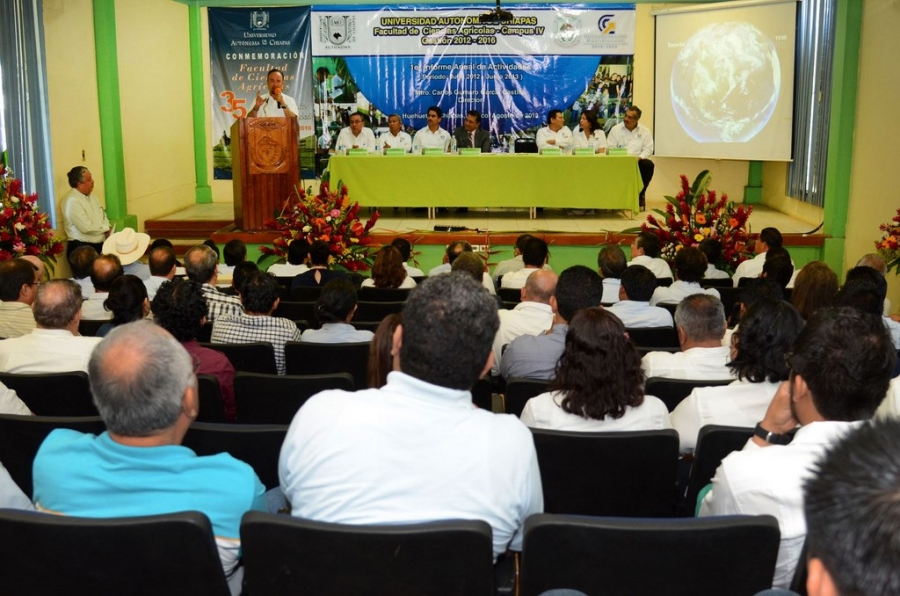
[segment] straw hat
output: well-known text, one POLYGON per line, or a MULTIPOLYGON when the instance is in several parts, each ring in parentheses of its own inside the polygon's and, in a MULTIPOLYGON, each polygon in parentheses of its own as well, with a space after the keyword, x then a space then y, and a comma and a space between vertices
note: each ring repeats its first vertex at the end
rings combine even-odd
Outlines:
POLYGON ((136 233, 132 228, 126 228, 121 231, 110 235, 103 244, 102 249, 102 254, 113 254, 118 256, 123 266, 130 264, 136 261, 145 253, 150 241, 149 235, 144 233, 136 233))

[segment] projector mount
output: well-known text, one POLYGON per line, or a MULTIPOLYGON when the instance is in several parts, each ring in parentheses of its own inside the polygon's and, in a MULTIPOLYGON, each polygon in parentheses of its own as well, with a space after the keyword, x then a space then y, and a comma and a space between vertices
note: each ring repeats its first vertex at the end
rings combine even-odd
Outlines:
POLYGON ((479 16, 479 23, 502 23, 511 21, 514 18, 512 13, 502 9, 500 0, 496 0, 496 7, 492 10, 479 16))

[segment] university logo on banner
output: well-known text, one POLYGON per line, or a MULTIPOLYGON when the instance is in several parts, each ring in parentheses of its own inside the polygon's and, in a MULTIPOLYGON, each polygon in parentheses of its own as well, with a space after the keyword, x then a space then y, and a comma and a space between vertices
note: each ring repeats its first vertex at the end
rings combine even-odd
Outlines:
POLYGON ((320 17, 320 35, 323 37, 319 40, 328 45, 335 46, 340 46, 355 41, 355 16, 351 15, 329 15, 320 17))
POLYGON ((253 11, 251 14, 251 28, 255 30, 263 30, 268 29, 269 21, 269 11, 253 11))

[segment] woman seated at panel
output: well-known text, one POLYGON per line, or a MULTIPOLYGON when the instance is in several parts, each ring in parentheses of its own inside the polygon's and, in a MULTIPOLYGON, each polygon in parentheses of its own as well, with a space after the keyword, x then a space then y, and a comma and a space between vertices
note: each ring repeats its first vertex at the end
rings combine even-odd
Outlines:
POLYGON ((550 391, 530 399, 522 410, 521 421, 530 427, 555 430, 589 432, 654 430, 669 428, 668 412, 664 403, 656 397, 644 395, 644 380, 639 353, 629 339, 621 322, 616 316, 601 308, 589 308, 578 311, 570 321, 563 353, 557 365, 556 378, 547 385, 550 391))
POLYGON ((328 243, 321 240, 317 240, 311 245, 309 253, 309 270, 304 273, 298 275, 292 280, 291 288, 300 287, 320 287, 335 279, 343 279, 347 274, 329 269, 329 265, 330 249, 328 243))
POLYGON ((321 325, 321 329, 308 329, 301 334, 301 341, 315 343, 346 343, 371 341, 374 335, 371 331, 355 329, 350 323, 357 309, 357 297, 355 288, 349 281, 341 279, 328 282, 324 287, 315 305, 316 314, 321 325))
POLYGON ((790 367, 785 358, 804 324, 799 312, 786 301, 767 298, 754 303, 744 314, 739 327, 732 336, 731 362, 727 365, 739 379, 726 386, 697 388, 675 408, 669 417, 671 425, 679 433, 681 453, 689 453, 694 450, 700 429, 705 425, 712 424, 752 428, 763 418, 780 384, 789 378, 790 367))
POLYGON ((133 275, 122 275, 113 282, 108 295, 103 304, 105 309, 114 313, 111 322, 103 324, 94 335, 98 337, 105 337, 114 327, 146 318, 150 311, 150 304, 146 287, 142 280, 138 277, 133 275))
POLYGON ((580 129, 573 132, 573 148, 589 148, 593 149, 595 153, 601 154, 606 152, 607 146, 607 139, 599 122, 596 111, 592 110, 587 110, 582 113, 579 123, 580 129))
POLYGON ((361 287, 370 287, 392 289, 410 289, 416 286, 415 280, 407 274, 401 252, 394 246, 388 245, 381 248, 378 252, 373 266, 371 278, 367 278, 362 282, 361 287))

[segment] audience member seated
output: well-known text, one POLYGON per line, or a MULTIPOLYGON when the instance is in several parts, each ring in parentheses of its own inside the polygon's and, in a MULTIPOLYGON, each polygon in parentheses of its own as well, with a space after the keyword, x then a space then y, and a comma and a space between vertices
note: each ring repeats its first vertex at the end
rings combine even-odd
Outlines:
POLYGON ((287 257, 287 263, 277 263, 272 265, 268 268, 267 272, 278 277, 294 277, 309 270, 309 268, 306 263, 310 248, 309 242, 305 239, 293 239, 288 246, 287 257))
POLYGON ((479 255, 473 252, 464 252, 455 258, 451 267, 451 271, 455 272, 459 271, 468 274, 476 281, 482 284, 491 294, 497 305, 498 309, 506 309, 504 300, 497 295, 494 290, 493 284, 490 279, 484 259, 479 255))
POLYGON ((36 326, 32 308, 36 293, 40 284, 35 267, 30 263, 21 259, 12 259, 0 262, 0 338, 16 338, 30 333, 36 326))
POLYGON ((378 326, 370 345, 367 372, 367 384, 369 389, 377 389, 383 387, 387 382, 387 374, 399 369, 399 352, 393 347, 393 336, 398 326, 402 324, 402 314, 396 313, 386 316, 378 326))
POLYGON ((554 378, 557 364, 565 346, 566 335, 569 330, 569 322, 576 313, 583 309, 599 306, 605 287, 599 275, 587 267, 576 265, 565 270, 559 275, 554 295, 550 297, 549 304, 553 313, 552 327, 547 331, 538 335, 522 335, 511 341, 503 352, 500 364, 500 373, 503 378, 518 377, 548 380, 554 378))
POLYGON ((705 294, 696 294, 687 297, 680 302, 676 309, 675 320, 681 351, 676 353, 662 352, 650 352, 643 357, 642 365, 647 378, 657 377, 692 380, 721 380, 735 378, 727 365, 730 353, 730 347, 720 345, 726 328, 723 305, 718 298, 705 294))
MULTIPOLYGON (((882 276, 886 276, 887 272, 887 265, 883 257, 877 253, 868 253, 859 259, 855 266, 865 266, 870 267, 879 272, 882 276)), ((891 300, 886 297, 884 305, 883 316, 891 316, 891 300)))
MULTIPOLYGON (((731 313, 731 317, 734 324, 733 328, 727 329, 723 337, 722 345, 730 348, 732 344, 731 340, 733 333, 738 332, 740 321, 746 311, 757 302, 767 299, 780 300, 784 300, 784 289, 773 280, 762 278, 750 279, 740 291, 739 300, 736 304, 737 306, 737 322, 733 321, 734 317, 734 312, 731 313)), ((728 318, 728 312, 725 317, 728 318)))
POLYGON ((549 302, 554 294, 558 276, 553 272, 536 269, 534 274, 528 277, 524 287, 520 292, 522 301, 511 310, 499 310, 500 321, 499 328, 493 343, 494 357, 493 366, 491 371, 494 376, 499 375, 499 363, 503 351, 503 347, 522 335, 539 335, 551 329, 553 322, 553 312, 549 302))
MULTIPOLYGON (((453 264, 458 256, 466 252, 473 252, 471 244, 465 241, 454 241, 446 247, 442 264, 434 268, 429 271, 429 276, 438 275, 451 272, 453 264)), ((485 272, 483 275, 482 284, 492 295, 496 294, 496 290, 493 282, 489 275, 485 272)))
POLYGON ((650 270, 641 265, 631 265, 622 273, 619 297, 619 301, 606 309, 617 316, 626 328, 674 327, 672 314, 664 308, 656 306, 650 306, 649 302, 657 286, 656 278, 650 270))
MULTIPOLYGON (((163 238, 158 238, 152 241, 148 249, 152 253, 156 248, 165 247, 174 250, 174 245, 170 240, 163 238)), ((182 262, 176 260, 176 269, 175 276, 182 276, 186 275, 182 262)))
POLYGON ((791 302, 804 320, 809 320, 820 308, 830 308, 838 291, 838 281, 837 276, 828 265, 821 261, 813 261, 803 266, 797 276, 791 295, 791 302))
POLYGON ((70 280, 54 280, 39 287, 33 307, 37 327, 30 334, 0 342, 0 372, 25 373, 87 371, 89 358, 100 338, 78 336, 78 328, 81 318, 82 301, 78 284, 70 280))
POLYGON ((171 335, 147 320, 118 327, 101 342, 90 362, 93 398, 108 431, 97 436, 66 429, 55 429, 45 440, 34 459, 34 498, 37 509, 56 514, 95 518, 162 514, 195 509, 210 518, 225 573, 234 594, 240 594, 240 573, 233 577, 240 554, 240 518, 249 510, 265 510, 264 487, 250 466, 224 453, 202 457, 180 444, 198 412, 198 390, 190 356, 171 335))
POLYGON ((99 328, 95 335, 99 337, 105 337, 114 327, 146 318, 150 311, 150 304, 146 288, 143 281, 136 276, 126 274, 116 279, 113 283, 110 291, 104 303, 104 307, 112 313, 112 320, 99 328))
POLYGON ((353 392, 330 390, 311 397, 297 413, 284 440, 279 465, 280 483, 296 517, 326 522, 353 524, 398 524, 453 519, 482 519, 492 526, 494 559, 508 550, 521 550, 523 524, 529 515, 543 511, 543 497, 536 453, 530 431, 516 419, 473 407, 471 389, 491 368, 491 344, 499 325, 493 301, 476 282, 459 272, 427 279, 410 293, 403 314, 403 323, 394 331, 393 349, 399 353, 400 371, 389 372, 385 387, 353 392))
POLYGON ((91 278, 94 289, 94 293, 88 298, 83 300, 82 309, 82 318, 86 320, 108 320, 112 319, 112 313, 105 308, 104 304, 112 285, 115 280, 125 274, 124 269, 118 257, 113 254, 102 254, 95 259, 92 268, 91 278))
POLYGON ((316 315, 321 325, 321 329, 307 329, 302 333, 300 341, 316 343, 349 343, 371 341, 374 335, 370 330, 357 330, 350 324, 357 310, 357 295, 354 287, 348 280, 338 279, 327 283, 322 290, 321 294, 315 305, 316 315))
POLYGON ((641 265, 646 267, 658 278, 672 278, 673 274, 669 264, 658 256, 661 250, 658 237, 652 232, 640 232, 635 238, 631 245, 631 260, 628 266, 641 265))
POLYGON ((549 391, 527 401, 521 416, 522 422, 530 427, 566 431, 594 432, 656 430, 669 427, 667 406, 657 398, 644 395, 643 386, 644 380, 639 353, 628 338, 621 321, 602 308, 586 308, 575 313, 565 339, 565 348, 560 358, 555 378, 548 386, 549 391))
MULTIPOLYGON (((503 276, 507 273, 517 271, 525 267, 522 255, 525 245, 529 239, 535 236, 526 233, 519 236, 516 240, 514 251, 514 257, 511 259, 500 261, 495 267, 492 279, 495 285, 499 285, 499 278, 503 276)), ((547 263, 543 268, 552 271, 552 269, 547 263)))
POLYGON ((628 264, 623 250, 617 245, 609 245, 601 249, 598 255, 598 267, 603 283, 603 292, 602 303, 607 304, 615 303, 619 301, 621 278, 626 269, 628 264))
POLYGON ((305 272, 294 277, 290 288, 299 287, 321 287, 333 280, 347 278, 344 273, 329 269, 329 265, 330 249, 328 243, 321 240, 315 240, 311 246, 309 256, 309 269, 305 272))
POLYGON ((15 390, 11 389, 0 383, 0 414, 28 415, 32 415, 32 413, 25 403, 19 398, 15 390))
POLYGON ((409 289, 416 286, 416 282, 407 274, 400 251, 392 245, 385 245, 377 252, 372 271, 372 276, 362 282, 361 287, 368 287, 398 289, 409 289))
POLYGON ((150 277, 143 282, 147 290, 148 298, 152 300, 161 284, 175 278, 177 260, 173 250, 170 247, 160 246, 151 250, 149 256, 148 260, 150 272, 150 277))
POLYGON ((402 238, 396 238, 392 241, 391 245, 400 251, 404 269, 410 277, 424 277, 425 275, 420 269, 408 266, 408 262, 412 254, 412 246, 408 239, 402 238))
POLYGON ((707 268, 703 278, 708 279, 731 279, 727 272, 717 268, 717 264, 720 263, 722 255, 722 244, 718 239, 712 238, 706 238, 699 243, 698 247, 707 259, 707 268))
POLYGON ((770 248, 766 255, 766 259, 760 277, 775 281, 783 290, 793 285, 792 282, 794 278, 794 267, 790 255, 786 249, 780 247, 778 248, 770 248))
POLYGON ((222 315, 213 323, 211 343, 238 344, 258 342, 266 342, 272 344, 275 354, 276 367, 279 374, 284 375, 286 370, 284 351, 284 344, 290 341, 300 341, 301 333, 294 322, 285 318, 272 316, 280 301, 278 294, 278 283, 274 276, 263 272, 256 272, 246 279, 241 288, 241 300, 244 306, 244 313, 233 315, 222 315))
POLYGON ((206 321, 208 307, 199 283, 188 280, 176 279, 161 285, 151 305, 155 322, 173 336, 191 356, 195 374, 214 375, 218 381, 226 418, 230 421, 234 421, 236 412, 234 389, 235 370, 229 359, 221 352, 200 345, 196 339, 206 321))
POLYGON ((547 242, 537 237, 532 237, 526 241, 522 256, 524 265, 522 269, 510 272, 504 275, 501 280, 501 288, 520 289, 524 287, 528 278, 535 272, 542 269, 548 263, 549 253, 547 242))
POLYGON ((704 289, 700 283, 707 269, 707 261, 704 253, 695 247, 684 247, 676 253, 674 260, 675 274, 675 281, 668 287, 661 286, 656 288, 650 300, 650 305, 655 306, 660 303, 677 304, 685 297, 693 294, 704 293, 719 298, 721 294, 714 288, 704 289))
POLYGON ((783 239, 779 230, 773 227, 767 227, 762 230, 754 243, 753 249, 756 255, 753 259, 749 259, 744 261, 738 265, 732 278, 734 287, 738 287, 741 278, 755 278, 761 275, 767 256, 766 254, 769 249, 782 247, 783 243, 783 239))
POLYGON ((36 282, 43 283, 49 280, 46 267, 44 263, 39 257, 32 255, 26 255, 19 257, 17 259, 25 261, 31 264, 36 269, 36 282))
POLYGON ((86 299, 90 297, 94 291, 93 285, 90 278, 94 261, 97 258, 98 254, 94 248, 90 246, 82 246, 72 251, 68 258, 73 274, 73 280, 81 286, 82 296, 86 299))
POLYGON ((9 474, 5 467, 0 462, 0 508, 9 509, 34 510, 34 507, 31 501, 22 491, 9 474))
POLYGON ((807 323, 795 342, 790 358, 791 372, 789 380, 781 384, 763 419, 757 424, 754 434, 742 451, 733 452, 723 460, 700 507, 699 516, 769 514, 779 521, 781 539, 773 586, 787 588, 798 565, 806 533, 803 511, 802 482, 812 474, 815 461, 849 431, 871 417, 885 396, 897 355, 886 329, 877 318, 852 308, 820 309, 807 323), (800 424, 792 441, 788 434, 800 424))
POLYGON ((190 248, 185 254, 184 259, 185 269, 188 279, 201 285, 201 289, 208 306, 207 321, 213 322, 219 317, 225 315, 238 315, 243 313, 243 308, 240 300, 236 297, 227 295, 221 292, 215 287, 218 277, 217 269, 218 265, 218 257, 216 251, 204 244, 190 248))
POLYGON ((150 241, 149 234, 139 233, 129 227, 111 234, 104 242, 102 248, 102 254, 116 256, 123 267, 124 274, 134 275, 143 280, 148 279, 151 274, 147 265, 140 261, 147 249, 150 241))
POLYGON ((732 359, 727 365, 738 379, 728 386, 697 388, 677 406, 669 418, 673 428, 679 432, 681 453, 688 453, 694 450, 700 429, 707 424, 750 427, 762 419, 780 384, 789 378, 790 369, 785 359, 803 326, 803 321, 796 309, 785 301, 766 299, 754 304, 743 317, 740 329, 733 335, 732 359))
POLYGON ((884 277, 872 268, 863 266, 850 269, 846 275, 844 284, 835 298, 835 305, 853 307, 865 312, 879 317, 889 332, 895 349, 900 350, 900 324, 888 317, 883 316, 883 304, 887 291, 887 283, 884 277))
POLYGON ((226 289, 221 291, 229 295, 241 297, 241 293, 240 289, 248 278, 255 273, 259 272, 259 268, 255 263, 248 261, 244 261, 235 265, 232 275, 231 285, 226 289))
POLYGON ((232 239, 227 242, 224 247, 223 252, 224 265, 218 265, 218 271, 220 277, 230 277, 236 265, 246 260, 247 249, 245 243, 238 239, 232 239))

